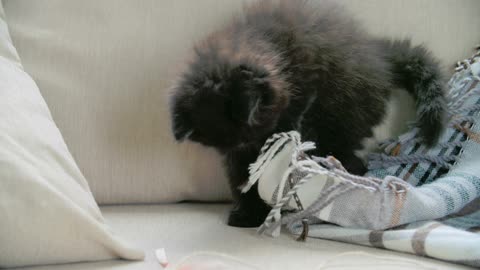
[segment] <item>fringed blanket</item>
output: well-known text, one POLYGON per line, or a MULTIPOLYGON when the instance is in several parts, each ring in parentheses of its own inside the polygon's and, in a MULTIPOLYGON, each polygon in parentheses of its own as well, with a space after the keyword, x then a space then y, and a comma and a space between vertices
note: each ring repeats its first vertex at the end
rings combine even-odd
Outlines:
POLYGON ((315 147, 311 142, 301 142, 300 135, 295 131, 273 135, 265 144, 257 161, 250 166, 250 179, 243 191, 247 191, 257 181, 260 196, 274 207, 258 232, 277 236, 282 225, 286 225, 290 232, 303 238, 310 237, 334 240, 411 253, 466 265, 480 267, 480 124, 480 52, 471 58, 460 63, 449 85, 448 99, 449 115, 449 124, 436 147, 430 149, 421 144, 415 128, 396 139, 383 144, 383 153, 372 155, 369 164, 370 172, 365 176, 350 175, 334 157, 310 157, 307 152, 315 147))

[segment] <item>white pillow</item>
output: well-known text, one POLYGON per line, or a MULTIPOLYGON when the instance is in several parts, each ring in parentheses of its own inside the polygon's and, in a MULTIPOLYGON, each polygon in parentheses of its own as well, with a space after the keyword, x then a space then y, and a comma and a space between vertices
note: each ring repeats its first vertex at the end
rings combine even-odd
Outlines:
MULTIPOLYGON (((224 0, 101 0, 66 1, 62 0, 4 0, 6 12, 13 39, 26 69, 37 82, 70 149, 89 182, 96 199, 100 204, 170 202, 184 200, 222 200, 230 197, 219 156, 213 150, 190 144, 176 145, 171 134, 167 103, 167 93, 181 64, 191 51, 192 44, 230 19, 232 14, 240 11, 247 0, 228 1, 224 0)), ((460 5, 448 0, 437 1, 357 0, 338 0, 360 18, 374 34, 398 36, 413 35, 416 44, 425 42, 446 65, 453 65, 454 61, 470 54, 471 45, 480 40, 480 31, 476 31, 475 26, 480 24, 480 18, 477 14, 480 1, 464 1, 460 5)))
POLYGON ((0 223, 0 268, 44 264, 50 264, 99 260, 115 258, 143 259, 143 252, 132 248, 113 234, 105 223, 86 181, 69 152, 34 81, 23 70, 16 51, 11 43, 4 17, 3 9, 0 2, 0 223))

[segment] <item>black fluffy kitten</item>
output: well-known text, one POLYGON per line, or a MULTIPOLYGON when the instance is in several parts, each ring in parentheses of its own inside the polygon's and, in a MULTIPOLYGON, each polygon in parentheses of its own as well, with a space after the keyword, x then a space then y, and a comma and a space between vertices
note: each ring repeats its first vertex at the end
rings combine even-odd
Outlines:
POLYGON ((362 147, 362 140, 373 135, 372 129, 383 121, 392 89, 403 88, 416 99, 417 116, 421 134, 427 144, 433 144, 441 132, 445 106, 440 68, 427 50, 421 46, 412 47, 409 41, 390 41, 373 38, 360 29, 357 23, 347 16, 336 6, 326 2, 316 5, 302 1, 262 1, 247 8, 244 15, 236 18, 225 28, 212 34, 196 46, 194 57, 175 88, 171 102, 173 130, 176 139, 180 141, 186 139, 217 148, 225 157, 225 163, 236 205, 230 214, 228 224, 234 226, 249 227, 261 225, 270 208, 260 199, 256 187, 245 194, 240 194, 239 187, 248 180, 247 166, 256 160, 259 150, 267 138, 275 132, 298 130, 302 135, 303 140, 313 141, 318 145, 314 155, 333 155, 340 160, 349 171, 358 174, 364 173, 366 169, 361 159, 354 152, 362 147))

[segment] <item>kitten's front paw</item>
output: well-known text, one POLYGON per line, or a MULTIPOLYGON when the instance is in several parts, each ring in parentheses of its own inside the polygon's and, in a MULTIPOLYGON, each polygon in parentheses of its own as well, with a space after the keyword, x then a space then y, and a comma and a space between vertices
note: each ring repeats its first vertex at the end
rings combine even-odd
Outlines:
POLYGON ((257 205, 254 209, 245 207, 238 206, 233 209, 230 213, 227 224, 230 226, 236 227, 251 228, 260 226, 264 221, 270 210, 270 208, 266 205, 257 205))

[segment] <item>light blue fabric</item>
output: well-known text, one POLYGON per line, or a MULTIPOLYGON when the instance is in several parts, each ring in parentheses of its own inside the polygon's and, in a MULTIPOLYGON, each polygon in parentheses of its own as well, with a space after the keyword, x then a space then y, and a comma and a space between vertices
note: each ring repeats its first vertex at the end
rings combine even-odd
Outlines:
POLYGON ((293 234, 372 246, 421 255, 480 268, 480 75, 472 72, 480 69, 480 52, 472 58, 465 61, 463 68, 459 68, 449 83, 449 127, 444 131, 438 145, 430 149, 422 145, 417 138, 415 129, 385 144, 385 154, 377 155, 373 160, 376 166, 365 177, 349 175, 335 158, 317 158, 308 156, 308 150, 315 147, 309 142, 302 143, 299 134, 295 132, 277 134, 267 141, 258 160, 250 168, 251 177, 247 188, 258 181, 258 189, 261 197, 272 206, 272 210, 259 231, 275 236, 279 234, 281 225, 285 223, 293 234))

